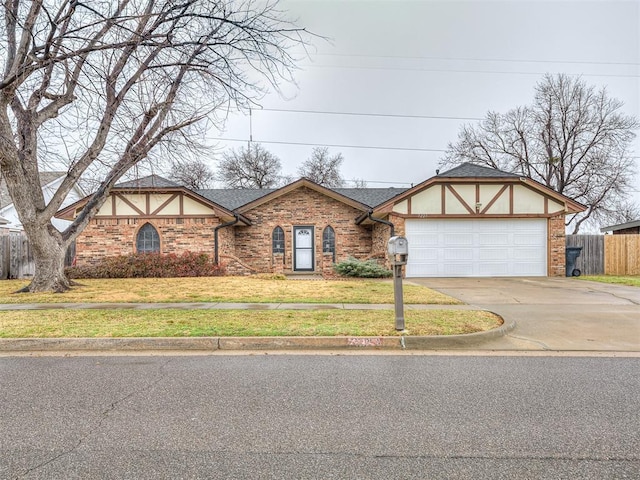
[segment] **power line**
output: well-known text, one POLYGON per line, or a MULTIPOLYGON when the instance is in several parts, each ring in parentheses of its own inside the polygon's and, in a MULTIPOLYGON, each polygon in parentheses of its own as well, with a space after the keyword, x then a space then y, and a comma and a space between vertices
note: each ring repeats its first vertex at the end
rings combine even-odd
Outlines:
POLYGON ((457 120, 483 120, 482 118, 476 117, 465 117, 443 116, 415 115, 392 114, 357 112, 342 112, 330 111, 308 110, 285 109, 269 108, 260 108, 261 111, 281 112, 290 113, 320 114, 331 115, 359 116, 374 117, 399 118, 428 119, 457 120))
MULTIPOLYGON (((304 67, 319 68, 352 69, 369 70, 382 70, 405 71, 427 72, 444 73, 467 73, 490 74, 513 75, 534 75, 538 76, 546 74, 550 72, 533 72, 511 71, 470 70, 444 69, 417 68, 397 67, 374 67, 364 66, 342 65, 328 65, 308 64, 304 67)), ((605 77, 628 78, 640 78, 640 74, 592 74, 588 73, 570 74, 566 75, 586 77, 605 77)))
POLYGON ((640 66, 639 62, 622 62, 600 61, 557 60, 521 59, 487 58, 457 57, 418 56, 386 55, 351 54, 329 53, 315 53, 310 56, 356 57, 359 58, 375 58, 392 59, 415 60, 433 60, 456 61, 500 62, 503 63, 530 63, 553 64, 574 64, 597 65, 610 65, 633 66, 640 66))
MULTIPOLYGON (((290 145, 303 146, 315 146, 339 148, 369 149, 376 150, 416 151, 423 152, 436 152, 441 153, 447 151, 443 149, 415 148, 405 147, 370 146, 352 145, 317 143, 291 142, 282 141, 278 141, 256 140, 252 140, 257 143, 290 145)), ((222 141, 247 143, 247 139, 235 139, 229 138, 215 137, 210 139, 222 141)))
MULTIPOLYGON (((443 153, 448 151, 444 149, 422 148, 400 147, 374 146, 353 145, 316 143, 277 141, 259 140, 251 140, 256 143, 285 145, 304 146, 313 146, 339 148, 369 149, 374 150, 387 150, 406 151, 429 152, 443 153)), ((247 139, 226 138, 220 137, 211 137, 210 140, 247 143, 247 139)), ((640 156, 630 156, 634 159, 640 158, 640 156)), ((394 184, 398 182, 390 182, 394 184)))

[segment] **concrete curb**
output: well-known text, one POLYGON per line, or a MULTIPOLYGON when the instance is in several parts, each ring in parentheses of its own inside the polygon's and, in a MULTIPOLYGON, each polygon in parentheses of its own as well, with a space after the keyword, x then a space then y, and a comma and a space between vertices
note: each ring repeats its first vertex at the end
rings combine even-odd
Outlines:
POLYGON ((119 338, 34 338, 0 339, 0 352, 89 351, 219 351, 265 350, 363 349, 370 350, 390 349, 425 350, 452 349, 465 349, 505 335, 515 328, 515 322, 504 320, 503 326, 488 331, 462 335, 436 336, 362 337, 175 337, 119 338))

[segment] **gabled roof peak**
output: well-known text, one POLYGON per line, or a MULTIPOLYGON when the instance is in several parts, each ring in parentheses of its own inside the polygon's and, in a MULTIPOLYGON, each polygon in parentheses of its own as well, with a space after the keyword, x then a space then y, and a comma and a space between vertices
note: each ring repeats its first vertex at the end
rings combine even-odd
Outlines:
POLYGON ((467 162, 453 168, 447 171, 439 173, 436 177, 459 178, 480 178, 503 177, 507 177, 512 178, 521 176, 516 174, 507 172, 486 166, 479 165, 467 162))
POLYGON ((176 188, 181 187, 181 185, 158 175, 154 174, 148 176, 120 183, 115 185, 114 188, 122 189, 149 188, 176 188))

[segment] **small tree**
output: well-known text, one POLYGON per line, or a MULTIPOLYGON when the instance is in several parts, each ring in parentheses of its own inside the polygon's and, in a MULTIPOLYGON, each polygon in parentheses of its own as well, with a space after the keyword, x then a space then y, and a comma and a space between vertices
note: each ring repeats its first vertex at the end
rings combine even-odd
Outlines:
POLYGON ((270 188, 278 186, 281 181, 281 164, 279 158, 269 152, 261 144, 251 144, 251 145, 224 153, 218 165, 218 171, 216 178, 222 182, 227 188, 270 188))
POLYGON ((621 113, 622 102, 609 97, 605 89, 596 90, 580 80, 564 75, 546 75, 536 87, 533 104, 511 110, 504 114, 490 112, 484 120, 477 125, 464 125, 456 142, 449 144, 442 166, 450 167, 462 162, 475 163, 533 178, 541 183, 586 205, 587 211, 570 218, 568 224, 573 233, 577 233, 584 222, 608 222, 620 217, 619 211, 634 211, 633 206, 629 205, 629 193, 633 184, 635 164, 628 150, 639 124, 635 118, 621 113))
POLYGON ((363 179, 355 178, 350 181, 350 182, 353 188, 363 189, 368 187, 368 182, 363 179))
POLYGON ((208 164, 198 159, 192 160, 177 160, 173 161, 169 174, 171 180, 192 190, 196 190, 212 188, 212 183, 215 177, 214 173, 208 164))
POLYGON ((344 181, 339 170, 344 159, 341 152, 331 157, 327 147, 316 147, 313 150, 310 158, 301 164, 298 169, 298 173, 301 177, 305 177, 319 184, 329 188, 337 188, 344 185, 344 181))

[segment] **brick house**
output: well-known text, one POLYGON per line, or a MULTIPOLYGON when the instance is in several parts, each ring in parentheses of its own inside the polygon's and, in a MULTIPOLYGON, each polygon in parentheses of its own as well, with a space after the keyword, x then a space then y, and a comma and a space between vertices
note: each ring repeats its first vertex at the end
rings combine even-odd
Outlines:
POLYGON ((639 234, 640 234, 640 220, 634 220, 636 221, 629 222, 622 224, 614 225, 601 228, 601 233, 612 232, 613 235, 639 234))
MULTIPOLYGON (((106 202, 76 242, 77 264, 89 264, 104 256, 154 251, 173 254, 188 251, 207 251, 225 265, 229 274, 272 273, 317 273, 332 276, 334 263, 352 257, 386 261, 386 245, 393 225, 396 235, 406 235, 409 243, 409 259, 406 276, 564 276, 565 214, 583 211, 584 206, 530 179, 484 167, 465 164, 429 179, 409 189, 387 188, 326 188, 303 178, 278 189, 221 189, 192 191, 160 177, 153 176, 117 185, 106 202)), ((58 212, 58 218, 72 219, 86 201, 88 197, 58 212)))

